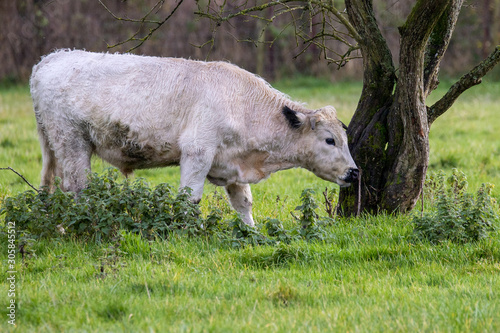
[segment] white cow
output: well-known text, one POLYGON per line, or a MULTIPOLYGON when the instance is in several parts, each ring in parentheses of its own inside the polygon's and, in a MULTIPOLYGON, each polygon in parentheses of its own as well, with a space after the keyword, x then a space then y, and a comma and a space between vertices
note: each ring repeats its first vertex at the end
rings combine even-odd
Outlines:
POLYGON ((46 56, 33 68, 30 84, 43 158, 41 186, 53 186, 54 176, 61 177, 64 190, 78 193, 86 184, 86 172, 90 170, 91 155, 95 154, 118 168, 126 175, 137 169, 154 168, 180 164, 181 178, 180 186, 192 188, 192 202, 201 201, 205 178, 217 185, 225 187, 232 206, 248 225, 254 226, 251 212, 252 198, 249 184, 259 182, 274 172, 295 167, 305 168, 323 179, 345 186, 358 179, 358 170, 349 152, 346 134, 334 108, 329 106, 313 111, 306 108, 273 88, 262 79, 234 65, 224 62, 205 62, 182 59, 138 56, 127 54, 108 54, 66 50, 60 50, 46 56))

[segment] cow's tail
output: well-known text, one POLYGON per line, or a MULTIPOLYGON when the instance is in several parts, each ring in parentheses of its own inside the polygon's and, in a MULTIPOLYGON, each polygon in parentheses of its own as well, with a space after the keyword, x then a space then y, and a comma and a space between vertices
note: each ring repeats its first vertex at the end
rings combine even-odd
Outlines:
POLYGON ((46 186, 50 188, 50 190, 54 190, 54 181, 57 174, 57 160, 55 154, 53 150, 50 146, 49 140, 43 126, 38 122, 38 131, 39 139, 41 147, 42 155, 42 161, 41 182, 40 187, 46 186))

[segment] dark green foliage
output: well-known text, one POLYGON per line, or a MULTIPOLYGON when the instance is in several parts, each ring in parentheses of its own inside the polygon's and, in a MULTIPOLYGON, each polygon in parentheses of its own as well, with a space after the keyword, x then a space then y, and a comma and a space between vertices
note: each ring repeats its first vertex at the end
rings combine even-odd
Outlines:
POLYGON ((276 241, 265 236, 261 232, 255 228, 251 227, 244 223, 240 216, 238 216, 232 220, 230 224, 232 231, 231 245, 234 247, 242 247, 246 245, 272 245, 276 243, 276 241))
POLYGON ((300 217, 294 217, 299 222, 298 226, 289 230, 285 229, 281 221, 277 219, 268 218, 266 224, 267 232, 270 238, 264 236, 261 232, 254 228, 248 226, 238 217, 233 220, 230 225, 233 231, 232 246, 237 247, 249 244, 256 245, 272 245, 278 243, 289 243, 294 240, 304 239, 309 241, 312 240, 324 240, 327 236, 327 232, 323 226, 327 223, 334 220, 328 217, 320 218, 316 211, 318 206, 313 196, 316 193, 311 189, 304 189, 301 195, 301 205, 297 206, 295 210, 300 212, 300 217))
POLYGON ((298 239, 297 235, 290 231, 284 228, 282 222, 280 221, 281 220, 268 218, 266 225, 267 232, 270 237, 275 237, 277 241, 288 244, 289 243, 293 240, 294 240, 298 239))
MULTIPOLYGON (((217 203, 204 219, 198 206, 189 201, 190 189, 174 190, 169 184, 161 184, 152 188, 142 179, 118 181, 118 170, 111 169, 101 175, 89 174, 88 186, 78 194, 62 192, 58 186, 52 194, 45 188, 38 192, 29 191, 5 199, 0 211, 6 222, 15 222, 18 242, 20 247, 31 244, 38 239, 71 237, 99 242, 104 241, 120 244, 124 233, 148 240, 168 237, 172 233, 191 237, 214 236, 237 248, 248 246, 288 244, 298 240, 321 241, 331 238, 325 226, 334 222, 332 218, 319 216, 316 212, 318 207, 311 189, 304 190, 301 195, 301 205, 296 207, 297 216, 293 215, 298 224, 287 230, 279 219, 268 218, 264 226, 249 227, 237 216, 230 221, 224 222, 222 198, 214 197, 217 203), (267 236, 261 232, 263 227, 267 230, 267 236)), ((488 237, 488 232, 493 230, 497 216, 493 208, 493 200, 490 195, 493 185, 482 185, 475 197, 467 193, 467 181, 464 174, 455 170, 446 185, 443 173, 428 176, 426 196, 436 206, 433 211, 413 219, 415 237, 419 239, 427 239, 436 244, 448 240, 460 243, 476 241, 488 237)), ((122 255, 111 249, 102 257, 106 267, 116 266, 114 259, 122 255)))
POLYGON ((269 236, 274 237, 279 241, 285 243, 289 243, 294 240, 297 240, 302 238, 306 240, 324 240, 327 235, 325 228, 323 226, 333 221, 333 219, 328 217, 321 218, 316 212, 318 206, 314 198, 315 192, 311 189, 305 189, 301 194, 301 205, 297 206, 294 210, 301 212, 299 217, 292 216, 299 222, 299 226, 290 230, 286 230, 278 219, 268 219, 266 225, 269 236))
POLYGON ((300 236, 308 240, 315 239, 324 240, 326 236, 326 231, 321 226, 333 220, 329 218, 320 219, 316 211, 318 207, 315 201, 313 195, 316 193, 311 189, 304 189, 301 195, 301 200, 302 204, 296 207, 295 211, 300 211, 301 213, 300 217, 296 218, 300 223, 300 227, 299 232, 300 236))
POLYGON ((301 199, 302 205, 298 206, 294 209, 302 212, 301 216, 299 220, 303 229, 306 229, 314 225, 318 217, 315 211, 318 207, 313 197, 315 193, 312 189, 305 189, 301 194, 301 199))
POLYGON ((6 198, 0 211, 0 215, 5 214, 5 222, 15 222, 16 230, 19 234, 17 239, 23 240, 43 238, 56 237, 61 234, 61 230, 60 226, 64 221, 64 217, 67 212, 67 208, 73 204, 73 199, 74 195, 71 193, 65 193, 58 188, 51 194, 44 189, 37 193, 31 190, 22 193, 15 197, 10 197, 6 198))
POLYGON ((431 191, 429 191, 432 197, 436 196, 436 207, 435 211, 414 217, 413 222, 415 226, 414 233, 418 239, 427 239, 434 243, 440 243, 448 240, 453 242, 462 243, 475 242, 488 237, 488 233, 494 229, 498 217, 493 208, 494 200, 490 195, 493 187, 491 184, 482 184, 475 197, 471 194, 467 193, 467 180, 465 175, 455 168, 446 185, 444 178, 444 174, 432 175, 429 179, 427 183, 431 185, 431 191))
POLYGON ((323 240, 328 236, 324 225, 334 220, 328 217, 320 218, 316 212, 318 206, 313 196, 316 193, 311 189, 305 189, 301 195, 301 200, 302 204, 294 209, 301 212, 299 219, 294 216, 299 223, 299 225, 288 230, 283 227, 283 223, 277 219, 268 218, 265 225, 269 238, 262 234, 260 230, 250 227, 243 222, 239 216, 233 219, 230 223, 230 227, 232 231, 231 245, 234 247, 241 247, 247 245, 273 245, 283 243, 288 244, 295 240, 304 239, 309 241, 316 240, 323 240))
POLYGON ((160 184, 152 190, 142 178, 131 182, 127 180, 118 183, 118 170, 112 169, 102 175, 89 174, 87 187, 75 197, 74 193, 64 193, 57 187, 54 193, 49 193, 47 188, 38 192, 28 191, 6 199, 0 212, 5 215, 5 221, 12 221, 16 223, 16 230, 36 239, 40 238, 72 236, 88 238, 93 238, 97 241, 112 239, 120 230, 130 231, 151 238, 158 236, 166 237, 170 231, 195 237, 215 230, 220 214, 213 211, 205 221, 202 217, 199 207, 188 200, 190 189, 183 189, 177 192, 169 184, 160 184))
MULTIPOLYGON (((248 227, 238 215, 228 223, 222 223, 227 204, 221 203, 222 197, 215 195, 211 199, 215 204, 208 216, 203 219, 199 206, 189 201, 190 189, 174 190, 169 184, 161 184, 151 189, 144 179, 118 181, 119 173, 116 169, 110 169, 101 175, 89 173, 87 187, 77 194, 63 192, 58 185, 52 194, 46 187, 37 192, 27 191, 6 199, 0 211, 0 215, 5 215, 5 222, 15 222, 20 246, 30 240, 35 240, 43 238, 74 237, 99 242, 106 241, 119 244, 124 232, 140 235, 146 239, 165 238, 171 233, 189 236, 214 236, 228 241, 234 247, 242 247, 248 245, 273 245, 279 243, 289 243, 294 240, 303 239, 310 240, 325 239, 326 234, 321 225, 332 219, 321 220, 316 212, 318 206, 313 197, 314 191, 306 188, 301 195, 302 204, 295 209, 300 212, 299 225, 287 231, 280 220, 268 219, 266 226, 269 237, 265 236, 258 228, 248 227)), ((104 266, 116 266, 114 260, 120 256, 115 253, 118 246, 113 246, 103 257, 104 266)))

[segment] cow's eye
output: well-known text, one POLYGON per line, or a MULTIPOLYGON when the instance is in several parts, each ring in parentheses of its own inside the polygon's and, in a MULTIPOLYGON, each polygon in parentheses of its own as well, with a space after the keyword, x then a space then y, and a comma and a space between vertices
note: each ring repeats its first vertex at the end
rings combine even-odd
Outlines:
POLYGON ((329 145, 335 145, 335 140, 332 138, 328 138, 324 141, 329 145))

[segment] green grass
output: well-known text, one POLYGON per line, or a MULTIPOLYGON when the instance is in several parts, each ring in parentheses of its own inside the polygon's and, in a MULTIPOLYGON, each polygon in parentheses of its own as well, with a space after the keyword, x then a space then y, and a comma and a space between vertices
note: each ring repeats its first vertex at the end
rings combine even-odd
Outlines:
POLYGON ((67 330, 99 331, 270 331, 274 332, 305 331, 499 331, 500 249, 498 236, 480 244, 463 246, 448 244, 437 247, 409 242, 410 227, 405 219, 394 220, 383 217, 341 222, 335 227, 336 238, 331 242, 321 243, 297 242, 276 247, 250 247, 240 250, 231 249, 216 241, 173 237, 168 241, 156 241, 151 243, 128 236, 129 245, 123 247, 125 251, 114 268, 106 266, 101 274, 103 246, 73 242, 45 241, 35 245, 35 256, 18 264, 19 276, 18 322, 22 331, 44 331, 55 332, 67 330))
MULTIPOLYGON (((147 241, 133 235, 126 235, 115 257, 106 250, 110 244, 84 243, 78 240, 43 240, 32 245, 26 259, 17 258, 17 332, 103 331, 208 332, 288 332, 292 331, 451 332, 500 332, 500 235, 498 231, 479 243, 462 245, 447 243, 438 246, 416 241, 412 236, 411 215, 382 216, 340 220, 328 229, 332 235, 324 242, 295 241, 287 245, 233 248, 227 243, 208 238, 189 239, 175 235, 167 240, 147 241)), ((448 113, 436 121, 431 131, 431 170, 448 172, 456 166, 468 175, 471 189, 475 190, 482 181, 500 184, 499 139, 500 83, 488 82, 464 94, 448 113)), ((12 166, 36 186, 40 180, 41 156, 28 89, 24 86, 0 90, 0 167, 12 166)), ((304 170, 295 169, 277 173, 264 182, 253 186, 255 219, 260 224, 267 217, 280 218, 289 227, 292 223, 290 213, 299 203, 301 190, 308 187, 316 189, 318 202, 325 187, 336 188, 304 170)), ((361 87, 359 83, 341 83, 334 85, 321 81, 302 78, 276 83, 277 88, 315 108, 330 104, 336 107, 344 123, 352 116, 361 87)), ((7 323, 7 244, 1 244, 0 251, 3 269, 0 273, 0 331, 13 330, 7 323)), ((30 189, 21 179, 9 171, 0 171, 0 199, 30 189)), ((153 185, 163 182, 179 185, 179 172, 177 168, 138 171, 135 176, 144 177, 153 185)), ((205 213, 214 205, 222 207, 229 217, 230 212, 224 198, 219 198, 220 189, 207 184, 202 208, 205 213)), ((98 172, 109 166, 95 158, 92 167, 98 172)), ((430 98, 435 99, 446 91, 443 86, 430 98)))

